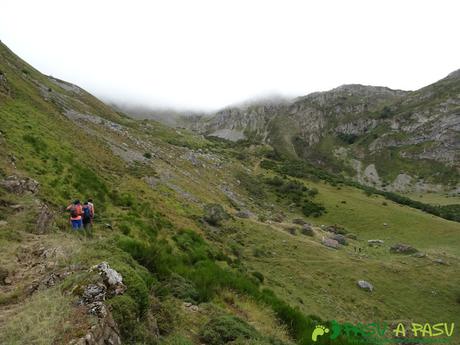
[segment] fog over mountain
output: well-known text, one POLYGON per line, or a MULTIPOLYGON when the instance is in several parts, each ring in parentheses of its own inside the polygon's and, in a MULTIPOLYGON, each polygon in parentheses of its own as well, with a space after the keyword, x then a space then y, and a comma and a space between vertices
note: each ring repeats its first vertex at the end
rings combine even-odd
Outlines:
POLYGON ((318 91, 326 91, 343 84, 383 85, 394 89, 415 90, 458 68, 460 49, 458 43, 458 1, 443 0, 441 7, 436 1, 382 1, 377 3, 362 0, 344 1, 335 0, 321 1, 245 1, 219 2, 207 0, 189 1, 136 1, 134 5, 127 1, 81 1, 70 7, 51 0, 36 2, 16 0, 3 2, 0 14, 0 39, 14 51, 44 73, 79 85, 103 99, 111 102, 128 103, 153 108, 201 111, 214 111, 251 99, 276 94, 290 98, 318 91))

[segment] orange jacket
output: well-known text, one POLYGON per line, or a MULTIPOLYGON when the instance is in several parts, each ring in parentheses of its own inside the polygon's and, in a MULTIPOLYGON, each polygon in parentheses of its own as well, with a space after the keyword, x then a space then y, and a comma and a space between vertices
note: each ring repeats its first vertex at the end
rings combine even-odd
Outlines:
POLYGON ((70 210, 74 207, 76 208, 76 210, 77 216, 75 217, 70 216, 70 219, 73 220, 81 220, 82 218, 83 213, 83 209, 81 204, 75 205, 76 204, 71 204, 65 209, 70 210))

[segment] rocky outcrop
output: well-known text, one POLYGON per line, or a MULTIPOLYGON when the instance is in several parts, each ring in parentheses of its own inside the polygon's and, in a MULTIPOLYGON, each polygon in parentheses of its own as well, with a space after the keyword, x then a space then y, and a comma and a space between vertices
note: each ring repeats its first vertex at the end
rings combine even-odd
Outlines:
POLYGON ((0 187, 2 187, 8 191, 12 193, 18 194, 31 193, 35 194, 37 191, 38 193, 39 183, 35 180, 27 177, 23 178, 13 175, 1 181, 0 182, 0 187))
POLYGON ((88 284, 84 289, 79 304, 86 308, 87 313, 96 317, 98 321, 91 328, 84 337, 70 341, 68 345, 121 345, 120 333, 117 325, 112 316, 110 311, 104 304, 105 300, 124 293, 127 287, 123 284, 123 278, 117 271, 111 268, 106 262, 103 262, 91 268, 91 271, 97 271, 102 279, 96 283, 88 284))
POLYGON ((98 319, 96 324, 92 326, 88 333, 83 337, 79 339, 72 340, 68 345, 120 345, 122 344, 118 327, 112 316, 110 312, 103 317, 98 319))

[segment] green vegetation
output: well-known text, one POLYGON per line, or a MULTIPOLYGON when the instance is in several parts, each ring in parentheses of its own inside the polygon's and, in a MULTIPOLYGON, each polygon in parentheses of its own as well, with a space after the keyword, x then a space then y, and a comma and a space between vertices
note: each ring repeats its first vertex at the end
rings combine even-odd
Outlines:
POLYGON ((460 205, 434 205, 426 204, 392 192, 383 191, 375 188, 363 185, 349 179, 331 174, 321 169, 316 168, 304 161, 287 161, 279 163, 273 161, 263 160, 260 167, 273 170, 279 173, 301 178, 318 179, 325 181, 334 186, 341 184, 355 187, 363 190, 368 196, 375 195, 379 195, 383 196, 387 199, 402 205, 406 205, 446 219, 460 222, 460 205))

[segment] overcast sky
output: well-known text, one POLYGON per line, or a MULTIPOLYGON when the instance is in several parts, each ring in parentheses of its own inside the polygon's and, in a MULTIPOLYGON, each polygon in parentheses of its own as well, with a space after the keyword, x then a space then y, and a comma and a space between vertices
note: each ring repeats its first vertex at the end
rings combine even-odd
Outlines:
POLYGON ((44 73, 75 83, 102 98, 151 106, 170 107, 181 109, 212 110, 252 98, 272 94, 295 96, 328 89, 347 83, 356 83, 387 86, 400 89, 416 89, 438 80, 460 66, 460 0, 415 1, 407 0, 298 0, 261 1, 253 0, 205 0, 124 1, 2 0, 0 7, 0 39, 21 57, 44 73))

